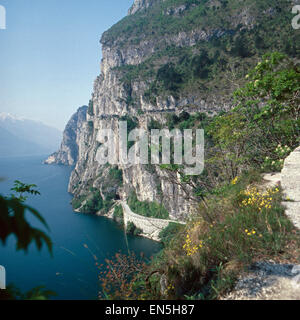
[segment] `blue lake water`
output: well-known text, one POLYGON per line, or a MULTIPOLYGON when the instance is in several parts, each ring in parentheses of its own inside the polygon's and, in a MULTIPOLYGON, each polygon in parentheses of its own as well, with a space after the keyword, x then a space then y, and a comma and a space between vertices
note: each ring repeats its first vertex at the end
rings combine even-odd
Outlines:
MULTIPOLYGON (((74 213, 70 204, 72 197, 67 191, 68 181, 72 168, 55 165, 50 166, 42 164, 42 160, 46 157, 36 157, 8 158, 0 158, 0 176, 6 179, 0 183, 0 194, 9 195, 14 180, 19 180, 25 183, 37 185, 42 196, 30 196, 26 203, 38 210, 46 220, 50 228, 50 236, 54 244, 53 249, 53 256, 52 258, 44 245, 42 251, 37 250, 35 244, 31 244, 27 254, 22 251, 16 251, 14 235, 10 237, 4 247, 0 242, 0 264, 6 267, 7 283, 12 283, 23 291, 27 291, 39 285, 43 285, 48 289, 55 291, 58 295, 53 299, 96 299, 99 291, 98 270, 95 265, 93 254, 97 256, 99 263, 103 263, 105 258, 112 258, 116 252, 121 251, 125 253, 131 250, 138 254, 142 252, 149 257, 160 250, 160 244, 140 237, 127 236, 127 242, 123 231, 112 221, 103 217, 74 213)), ((27 214, 28 219, 32 225, 45 230, 41 224, 34 218, 27 214)))

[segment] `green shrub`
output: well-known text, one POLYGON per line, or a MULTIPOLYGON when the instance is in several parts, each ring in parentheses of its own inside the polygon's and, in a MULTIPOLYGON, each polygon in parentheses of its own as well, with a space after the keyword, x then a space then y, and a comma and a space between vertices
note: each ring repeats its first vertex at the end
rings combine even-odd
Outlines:
POLYGON ((88 109, 87 113, 91 116, 95 115, 94 114, 93 109, 93 102, 91 99, 89 102, 88 109))
POLYGON ((167 227, 162 230, 159 234, 159 237, 162 243, 165 245, 169 244, 172 239, 177 236, 179 236, 179 233, 183 231, 184 227, 183 225, 176 223, 170 222, 167 227))
POLYGON ((126 229, 126 233, 136 236, 140 235, 142 232, 142 230, 136 227, 134 223, 132 222, 128 222, 126 229))
POLYGON ((116 205, 118 206, 115 206, 113 215, 113 219, 119 223, 123 224, 123 209, 121 205, 116 205))
POLYGON ((72 205, 74 209, 78 209, 81 205, 84 200, 85 200, 85 196, 81 196, 77 197, 74 197, 71 202, 72 205))
POLYGON ((133 191, 128 198, 128 204, 132 211, 138 214, 146 217, 150 217, 162 219, 167 219, 169 218, 169 214, 162 204, 159 204, 155 202, 148 202, 146 201, 142 202, 138 200, 136 195, 133 191))
POLYGON ((103 200, 101 196, 99 191, 95 191, 97 192, 94 192, 88 196, 87 197, 85 202, 81 209, 82 212, 85 213, 95 213, 103 208, 103 200))
POLYGON ((138 126, 138 120, 137 118, 126 115, 121 117, 120 116, 120 121, 126 121, 127 123, 127 134, 128 134, 138 126))
MULTIPOLYGON (((278 50, 296 58, 299 54, 300 35, 296 32, 291 32, 290 22, 292 15, 284 0, 269 0, 265 1, 255 0, 232 0, 224 7, 211 6, 210 1, 199 1, 195 7, 188 5, 187 9, 179 16, 167 15, 165 10, 174 8, 176 2, 172 1, 159 2, 146 10, 127 17, 112 27, 103 37, 104 42, 113 42, 119 46, 137 45, 141 40, 150 39, 158 42, 155 53, 138 65, 126 65, 115 69, 121 72, 122 80, 129 88, 135 80, 142 80, 148 83, 149 87, 144 94, 146 100, 155 105, 157 96, 166 96, 171 94, 175 97, 184 96, 188 94, 196 94, 202 98, 216 95, 222 97, 229 96, 237 85, 242 85, 246 71, 256 63, 260 56, 270 51, 278 50), (209 41, 198 41, 193 47, 171 45, 164 39, 184 30, 188 32, 195 30, 195 26, 200 30, 223 30, 222 34, 216 34, 209 37, 209 41), (241 12, 247 10, 254 19, 254 27, 247 29, 243 24, 235 25, 237 12, 241 12), (273 8, 272 18, 265 12, 273 8), (224 16, 224 8, 226 8, 226 16, 224 16), (233 81, 228 81, 229 77, 233 81)), ((186 0, 181 0, 177 5, 186 4, 186 0)), ((130 95, 130 99, 136 99, 130 95)))
POLYGON ((91 192, 88 195, 73 199, 72 204, 75 209, 81 207, 80 211, 84 213, 92 214, 97 213, 97 212, 102 210, 106 212, 108 212, 111 208, 113 204, 113 200, 108 197, 104 201, 98 190, 93 188, 91 192))
MULTIPOLYGON (((128 139, 130 132, 138 127, 138 120, 137 118, 126 115, 120 118, 120 121, 126 121, 127 123, 127 139, 128 139)), ((134 144, 134 142, 132 141, 127 141, 127 152, 134 144)))
POLYGON ((292 149, 298 145, 300 135, 299 98, 296 93, 300 91, 300 68, 291 60, 284 55, 276 52, 264 55, 262 60, 246 77, 248 81, 245 86, 235 92, 237 106, 231 111, 214 119, 210 125, 209 132, 213 138, 215 145, 216 160, 225 172, 231 167, 231 175, 227 179, 233 179, 239 172, 240 168, 249 168, 250 166, 265 170, 280 170, 284 159, 292 149))
POLYGON ((153 119, 154 118, 151 118, 148 124, 148 130, 150 133, 152 129, 162 129, 163 125, 158 121, 153 119))
POLYGON ((90 132, 92 132, 94 127, 94 125, 93 121, 88 121, 88 128, 90 132))
POLYGON ((122 185, 123 181, 123 177, 122 170, 117 168, 118 167, 112 167, 109 172, 109 177, 108 177, 111 183, 116 183, 120 185, 122 185))

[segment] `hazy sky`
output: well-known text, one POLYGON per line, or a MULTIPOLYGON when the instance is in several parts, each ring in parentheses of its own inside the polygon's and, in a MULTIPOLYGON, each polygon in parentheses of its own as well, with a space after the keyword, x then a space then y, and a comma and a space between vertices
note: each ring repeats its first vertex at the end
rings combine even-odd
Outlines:
POLYGON ((0 30, 0 112, 7 112, 15 115, 40 121, 63 130, 66 123, 79 106, 88 104, 93 87, 93 82, 100 71, 101 49, 99 42, 101 34, 111 26, 125 16, 134 0, 87 0, 83 1, 75 0, 0 0, 0 4, 6 8, 7 30, 0 30))

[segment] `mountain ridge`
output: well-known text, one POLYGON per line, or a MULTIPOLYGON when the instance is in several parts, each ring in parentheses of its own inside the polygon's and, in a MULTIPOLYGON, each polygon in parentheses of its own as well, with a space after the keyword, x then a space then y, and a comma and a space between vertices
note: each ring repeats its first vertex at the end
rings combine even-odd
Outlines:
POLYGON ((4 153, 8 155, 19 155, 42 154, 46 154, 57 149, 61 138, 61 132, 57 129, 44 124, 42 122, 28 119, 21 117, 14 116, 8 113, 0 113, 0 127, 2 130, 0 150, 0 156, 4 153))
POLYGON ((63 139, 59 150, 50 155, 44 162, 46 164, 53 164, 53 163, 72 166, 77 162, 78 156, 78 149, 77 138, 80 134, 80 130, 82 123, 86 121, 87 106, 83 106, 78 108, 77 112, 73 114, 71 118, 67 124, 65 129, 63 133, 63 139))

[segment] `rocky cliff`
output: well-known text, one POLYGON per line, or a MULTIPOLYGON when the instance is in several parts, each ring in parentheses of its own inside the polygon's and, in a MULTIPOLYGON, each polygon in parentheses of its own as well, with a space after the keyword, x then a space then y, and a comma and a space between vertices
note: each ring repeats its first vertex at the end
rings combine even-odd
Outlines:
MULTIPOLYGON (((231 107, 230 93, 240 85, 238 79, 243 79, 249 66, 253 64, 261 53, 277 45, 281 40, 274 35, 266 37, 262 32, 271 33, 269 20, 275 25, 279 14, 285 13, 281 28, 281 36, 290 21, 284 1, 267 1, 263 4, 259 1, 191 1, 135 0, 126 17, 102 35, 102 53, 101 72, 95 81, 93 92, 86 118, 75 115, 67 126, 61 150, 48 158, 47 163, 77 164, 70 178, 69 190, 79 202, 86 203, 90 193, 98 189, 102 202, 110 206, 114 199, 126 200, 134 191, 139 201, 162 203, 173 219, 184 219, 194 210, 179 182, 166 179, 166 173, 158 166, 137 165, 130 167, 120 165, 116 168, 100 165, 96 160, 96 155, 99 144, 97 134, 100 129, 109 128, 118 130, 118 120, 128 120, 133 126, 146 129, 153 128, 153 122, 164 126, 173 114, 180 120, 182 115, 200 113, 213 114, 231 107), (112 177, 115 171, 121 171, 122 179, 116 179, 112 177)), ((294 48, 292 43, 288 49, 293 53, 294 48)))
POLYGON ((45 160, 45 164, 53 164, 53 163, 65 165, 73 165, 77 162, 78 158, 78 148, 80 140, 80 136, 84 126, 86 122, 86 118, 87 106, 81 106, 77 111, 71 118, 67 124, 65 129, 63 133, 63 138, 60 149, 56 152, 51 155, 45 160))
POLYGON ((155 3, 159 1, 160 0, 135 0, 132 6, 129 10, 128 13, 129 15, 134 14, 139 11, 150 7, 151 6, 155 3))

